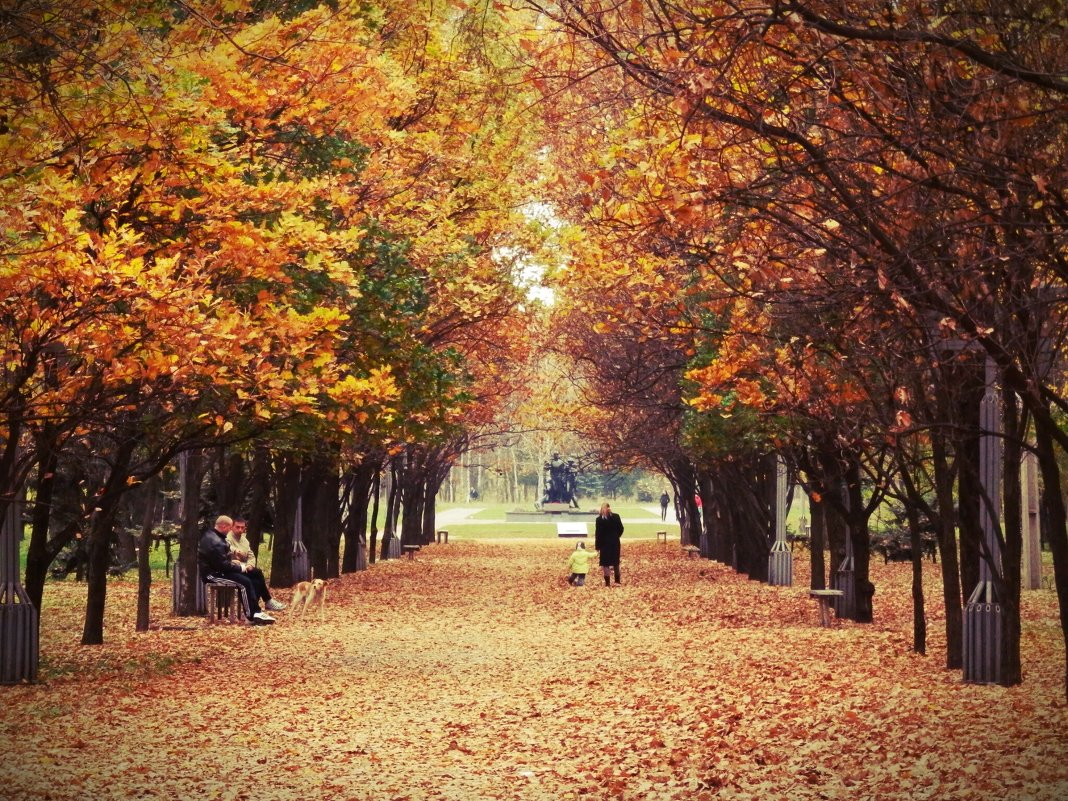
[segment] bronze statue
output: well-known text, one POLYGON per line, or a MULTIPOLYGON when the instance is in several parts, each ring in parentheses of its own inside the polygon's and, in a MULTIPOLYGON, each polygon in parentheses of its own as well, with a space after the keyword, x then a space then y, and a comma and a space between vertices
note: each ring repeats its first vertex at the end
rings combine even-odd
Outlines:
POLYGON ((570 458, 565 462, 558 452, 554 452, 551 459, 544 463, 545 479, 545 492, 541 503, 565 503, 578 509, 576 498, 576 478, 578 469, 574 459, 570 458))

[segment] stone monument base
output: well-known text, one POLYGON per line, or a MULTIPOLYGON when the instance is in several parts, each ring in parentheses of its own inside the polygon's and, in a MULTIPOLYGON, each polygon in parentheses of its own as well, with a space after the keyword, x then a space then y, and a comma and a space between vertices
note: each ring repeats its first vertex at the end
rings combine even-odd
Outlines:
POLYGON ((572 508, 567 503, 547 503, 542 505, 541 510, 517 510, 505 513, 506 522, 561 522, 570 520, 587 522, 597 516, 598 511, 584 511, 572 508))
POLYGON ((568 512, 572 511, 572 506, 566 502, 546 502, 541 504, 540 511, 544 513, 555 513, 568 512))

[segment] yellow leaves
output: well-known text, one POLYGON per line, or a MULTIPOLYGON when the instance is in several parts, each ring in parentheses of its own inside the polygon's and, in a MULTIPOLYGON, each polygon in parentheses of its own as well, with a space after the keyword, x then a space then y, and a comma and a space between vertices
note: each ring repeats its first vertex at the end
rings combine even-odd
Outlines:
MULTIPOLYGON (((484 270, 482 253, 523 238, 523 225, 512 215, 527 185, 520 179, 538 132, 526 121, 507 121, 515 98, 502 91, 498 73, 454 49, 452 11, 414 25, 402 9, 312 9, 287 21, 273 14, 249 24, 243 15, 250 3, 224 0, 154 26, 142 43, 137 15, 105 16, 84 59, 86 70, 68 70, 50 103, 28 102, 0 139, 0 162, 20 180, 4 180, 0 235, 31 255, 3 262, 5 296, 19 299, 19 325, 3 362, 17 364, 19 346, 37 339, 56 342, 79 356, 78 366, 116 385, 139 382, 161 407, 199 396, 208 378, 239 403, 215 426, 221 431, 244 420, 265 421, 332 402, 348 404, 346 426, 390 423, 398 391, 388 367, 353 377, 343 359, 381 345, 374 309, 360 326, 349 325, 348 304, 357 300, 364 270, 378 255, 361 241, 371 222, 411 248, 403 254, 427 276, 429 307, 406 336, 460 314, 464 329, 448 342, 468 357, 466 369, 503 387, 503 363, 528 345, 485 317, 501 320, 511 301, 506 271, 484 270), (116 65, 124 81, 93 71, 92 63, 116 65), (414 120, 400 127, 393 119, 409 112, 414 120), (410 69, 412 53, 419 53, 420 69, 410 69), (215 14, 234 15, 217 27, 215 14)), ((69 409, 87 378, 80 374, 62 388, 69 409)), ((383 328, 407 324, 380 311, 383 328)), ((516 312, 507 318, 521 330, 526 326, 516 312)), ((403 370, 404 354, 387 354, 403 370)))
POLYGON ((219 431, 219 432, 224 434, 229 432, 234 428, 234 424, 232 422, 221 415, 215 415, 214 420, 214 425, 219 431))
MULTIPOLYGON (((109 580, 109 642, 91 649, 72 647, 80 626, 85 587, 68 581, 49 584, 50 614, 42 619, 41 644, 46 683, 18 688, 20 702, 5 709, 5 732, 18 732, 23 744, 0 765, 0 778, 11 797, 68 799, 153 792, 176 798, 225 797, 232 786, 219 779, 219 737, 240 751, 251 778, 269 782, 272 799, 344 798, 358 785, 362 797, 650 798, 682 801, 754 798, 1002 798, 1008 792, 1037 801, 1058 801, 1068 774, 1062 757, 1068 714, 1064 707, 1055 592, 1029 594, 1022 651, 1030 670, 1023 685, 1009 690, 962 684, 958 673, 908 651, 910 565, 873 563, 877 623, 819 629, 814 603, 807 597, 808 559, 795 558, 795 587, 768 588, 707 560, 686 560, 677 548, 659 545, 626 522, 622 586, 568 588, 562 571, 569 542, 466 540, 453 522, 449 545, 430 545, 413 561, 395 559, 331 581, 325 623, 302 621, 284 610, 272 627, 217 626, 178 631, 164 627, 199 623, 170 619, 170 584, 153 581, 153 630, 134 634, 135 578, 109 580), (225 714, 233 702, 218 677, 225 674, 237 686, 255 686, 261 720, 254 736, 225 714), (384 667, 406 694, 404 704, 388 704, 351 682, 351 674, 372 675, 384 667), (412 762, 410 732, 421 732, 423 760, 412 762), (311 752, 333 771, 305 771, 311 752), (263 670, 262 653, 287 669, 263 670), (67 690, 61 715, 56 712, 56 689, 67 690)), ((926 569, 931 629, 941 628, 944 615, 926 569)), ((271 592, 288 602, 292 591, 277 587, 271 592)))

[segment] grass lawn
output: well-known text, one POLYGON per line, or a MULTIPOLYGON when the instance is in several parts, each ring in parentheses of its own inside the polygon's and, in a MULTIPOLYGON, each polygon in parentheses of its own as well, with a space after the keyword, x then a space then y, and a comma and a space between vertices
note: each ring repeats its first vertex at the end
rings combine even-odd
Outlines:
MULTIPOLYGON (((168 569, 166 547, 163 543, 153 544, 150 548, 149 561, 153 582, 169 582, 179 550, 176 542, 171 545, 171 563, 168 569)), ((266 544, 261 544, 257 559, 257 563, 269 581, 270 573, 271 551, 267 549, 266 544)), ((29 534, 20 543, 21 575, 25 575, 26 556, 29 543, 29 534)), ((68 582, 72 584, 77 583, 75 573, 73 569, 65 578, 57 579, 50 575, 46 583, 68 582)), ((136 581, 137 569, 135 565, 124 574, 123 579, 136 581)), ((54 562, 53 569, 59 562, 54 562)))
MULTIPOLYGON (((467 540, 522 539, 552 540, 558 538, 556 519, 548 517, 544 522, 514 522, 505 520, 508 511, 533 512, 535 509, 518 507, 514 504, 473 502, 468 504, 438 504, 437 511, 440 518, 449 518, 453 510, 479 510, 464 520, 439 524, 438 528, 447 528, 451 541, 455 538, 467 540)), ((654 539, 657 531, 667 530, 670 537, 677 540, 679 531, 678 523, 674 521, 663 522, 659 518, 659 512, 651 512, 652 504, 646 505, 623 503, 617 504, 610 501, 613 510, 623 518, 625 526, 624 540, 654 539), (647 522, 633 522, 638 519, 647 522)), ((600 500, 582 503, 580 511, 596 511, 600 505, 600 500)), ((594 518, 591 514, 586 520, 589 538, 592 542, 594 531, 594 518)), ((568 518, 568 522, 580 522, 573 518, 568 518)))
MULTIPOLYGON (((460 522, 441 526, 449 531, 450 542, 457 540, 486 540, 505 539, 509 540, 522 539, 541 540, 568 539, 572 538, 560 538, 554 523, 520 523, 503 522, 499 524, 489 523, 472 523, 460 522)), ((677 541, 679 537, 679 524, 665 524, 658 521, 653 523, 626 523, 623 538, 624 543, 629 540, 654 539, 657 531, 667 530, 670 538, 677 541)), ((588 540, 592 542, 594 534, 594 523, 591 519, 587 524, 588 540)))
MULTIPOLYGON (((450 510, 463 509, 478 509, 479 511, 471 516, 475 519, 504 519, 507 512, 519 512, 528 513, 538 511, 531 505, 524 506, 515 504, 494 502, 492 503, 470 502, 457 504, 445 504, 439 503, 436 508, 439 513, 450 510)), ((659 512, 654 513, 650 511, 656 504, 643 504, 608 501, 612 507, 612 511, 624 518, 647 517, 651 519, 659 519, 659 512)), ((595 513, 600 509, 601 501, 583 501, 577 511, 595 513)))

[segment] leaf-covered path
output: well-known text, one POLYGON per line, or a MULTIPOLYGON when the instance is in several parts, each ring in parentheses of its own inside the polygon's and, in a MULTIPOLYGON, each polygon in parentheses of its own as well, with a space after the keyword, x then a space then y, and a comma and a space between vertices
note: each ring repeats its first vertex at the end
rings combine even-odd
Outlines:
MULTIPOLYGON (((932 640, 928 658, 912 654, 907 565, 873 565, 877 586, 875 626, 842 623, 821 630, 800 561, 792 588, 767 588, 709 562, 682 558, 677 545, 625 542, 623 585, 606 589, 594 575, 586 588, 567 588, 563 569, 569 542, 459 542, 425 548, 416 561, 398 560, 333 582, 325 622, 296 620, 287 610, 273 627, 204 626, 198 621, 159 617, 160 628, 141 636, 132 633, 133 583, 113 582, 107 644, 100 649, 76 646, 81 621, 47 608, 41 650, 50 675, 72 671, 36 686, 0 688, 0 798, 21 799, 583 799, 1026 799, 1052 801, 1068 797, 1068 713, 1062 700, 1063 655, 1058 646, 1055 598, 1045 589, 1025 595, 1024 686, 1009 689, 962 684, 959 672, 942 670, 941 613, 929 587, 932 640)), ((154 609, 167 609, 170 588, 155 587, 154 609)), ((67 583, 49 593, 84 591, 67 583)))

